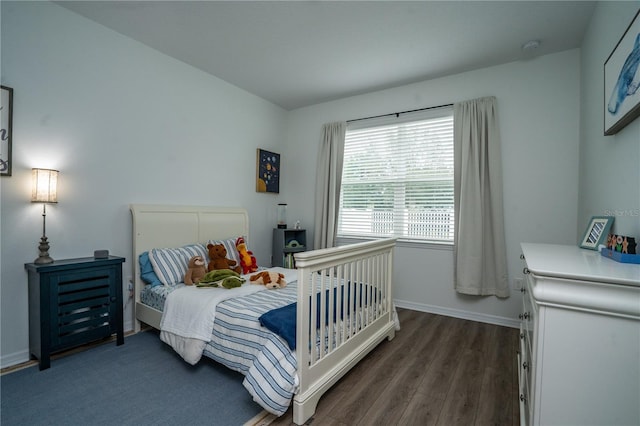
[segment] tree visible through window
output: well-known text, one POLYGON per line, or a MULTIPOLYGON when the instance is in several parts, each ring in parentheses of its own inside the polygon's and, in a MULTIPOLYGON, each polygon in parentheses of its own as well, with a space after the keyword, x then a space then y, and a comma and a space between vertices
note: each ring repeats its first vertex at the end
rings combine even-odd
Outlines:
POLYGON ((338 237, 396 237, 404 240, 453 242, 454 216, 453 112, 451 107, 434 109, 395 116, 349 123, 346 134, 338 227, 338 237))

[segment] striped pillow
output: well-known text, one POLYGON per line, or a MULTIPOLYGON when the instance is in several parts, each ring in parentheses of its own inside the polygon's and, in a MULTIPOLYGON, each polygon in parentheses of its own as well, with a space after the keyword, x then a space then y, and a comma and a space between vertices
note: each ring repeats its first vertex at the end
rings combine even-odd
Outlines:
POLYGON ((192 244, 177 248, 173 248, 153 249, 149 251, 149 257, 154 271, 162 283, 166 286, 171 286, 183 282, 185 274, 188 268, 188 263, 190 258, 197 255, 202 256, 205 260, 207 257, 207 251, 205 246, 200 244, 192 244))

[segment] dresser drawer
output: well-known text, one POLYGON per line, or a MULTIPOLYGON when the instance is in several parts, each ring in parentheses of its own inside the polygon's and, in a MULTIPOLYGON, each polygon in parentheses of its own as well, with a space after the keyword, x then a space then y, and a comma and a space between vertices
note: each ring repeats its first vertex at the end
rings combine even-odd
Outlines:
POLYGON ((521 313, 519 314, 520 324, 520 355, 518 358, 518 368, 520 388, 519 395, 521 425, 526 425, 531 423, 531 412, 534 405, 534 400, 535 348, 535 332, 537 316, 536 306, 532 297, 530 278, 525 267, 525 278, 523 287, 521 290, 521 313))
MULTIPOLYGON (((526 378, 527 376, 521 367, 518 368, 519 386, 519 394, 518 398, 519 402, 520 422, 521 426, 524 426, 528 424, 529 414, 529 385, 526 378)), ((522 366, 522 358, 520 353, 517 357, 518 366, 522 366)))
POLYGON ((531 352, 528 347, 526 335, 522 326, 521 327, 521 336, 525 336, 520 338, 520 357, 519 361, 518 366, 522 380, 521 380, 524 385, 523 392, 527 401, 531 400, 530 399, 531 389, 530 385, 531 381, 532 361, 531 352))
POLYGON ((527 342, 527 349, 531 360, 531 356, 533 349, 533 344, 535 327, 536 307, 532 300, 531 287, 527 280, 523 289, 522 300, 522 309, 523 315, 522 324, 524 329, 526 344, 527 342))

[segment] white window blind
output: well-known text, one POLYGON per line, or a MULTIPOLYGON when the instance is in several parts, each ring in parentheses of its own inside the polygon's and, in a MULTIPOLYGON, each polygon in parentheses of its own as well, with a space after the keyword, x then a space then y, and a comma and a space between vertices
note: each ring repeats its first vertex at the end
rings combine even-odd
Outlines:
POLYGON ((452 242, 454 229, 454 193, 453 112, 451 106, 394 116, 353 122, 348 125, 346 135, 337 237, 357 238, 362 237, 396 237, 403 240, 452 242))

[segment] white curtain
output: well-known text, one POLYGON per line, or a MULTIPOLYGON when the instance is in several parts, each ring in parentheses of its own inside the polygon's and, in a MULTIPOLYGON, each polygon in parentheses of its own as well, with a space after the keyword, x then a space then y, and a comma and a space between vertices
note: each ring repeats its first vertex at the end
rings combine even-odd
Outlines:
POLYGON ((455 226, 454 271, 455 289, 458 293, 473 295, 494 295, 500 297, 509 297, 503 217, 501 153, 496 100, 493 96, 454 104, 454 142, 455 226))
POLYGON ((337 122, 323 125, 321 143, 316 175, 315 210, 314 249, 328 248, 334 246, 337 227, 338 214, 343 162, 346 122, 337 122))

